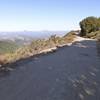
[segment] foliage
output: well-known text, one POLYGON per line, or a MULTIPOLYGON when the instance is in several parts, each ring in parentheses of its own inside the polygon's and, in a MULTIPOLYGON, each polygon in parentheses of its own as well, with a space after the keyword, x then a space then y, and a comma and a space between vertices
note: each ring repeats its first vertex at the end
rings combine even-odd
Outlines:
POLYGON ((4 41, 0 41, 0 54, 9 53, 11 53, 15 51, 18 47, 18 45, 13 42, 4 41))
POLYGON ((5 54, 1 55, 0 56, 0 64, 4 64, 14 62, 17 60, 28 57, 38 54, 39 54, 40 51, 51 48, 56 47, 60 47, 58 46, 64 45, 68 43, 72 42, 75 37, 75 34, 69 34, 63 37, 61 37, 54 35, 53 35, 48 39, 43 39, 33 40, 33 42, 29 45, 21 47, 18 49, 17 49, 13 52, 6 52, 5 54))
POLYGON ((97 32, 91 32, 91 33, 86 35, 87 38, 98 39, 99 41, 100 37, 100 31, 95 31, 97 32))
POLYGON ((98 31, 100 28, 100 18, 94 17, 90 16, 92 17, 88 17, 84 19, 80 22, 81 33, 80 34, 81 36, 85 36, 90 33, 93 32, 98 31))

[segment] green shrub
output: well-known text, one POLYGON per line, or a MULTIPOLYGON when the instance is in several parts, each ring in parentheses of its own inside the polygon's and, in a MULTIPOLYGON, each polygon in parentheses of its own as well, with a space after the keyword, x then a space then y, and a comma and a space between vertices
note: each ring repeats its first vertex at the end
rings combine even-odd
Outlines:
POLYGON ((90 33, 93 32, 98 31, 100 28, 100 18, 94 17, 88 17, 84 19, 80 22, 81 33, 80 31, 80 35, 82 36, 85 36, 90 33))
POLYGON ((98 39, 100 39, 100 31, 95 31, 97 32, 91 32, 91 33, 86 35, 87 38, 98 39))

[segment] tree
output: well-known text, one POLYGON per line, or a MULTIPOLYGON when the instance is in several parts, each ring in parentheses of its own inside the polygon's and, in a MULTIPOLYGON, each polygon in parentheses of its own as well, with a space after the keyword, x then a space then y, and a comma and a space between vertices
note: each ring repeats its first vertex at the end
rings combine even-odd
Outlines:
POLYGON ((81 36, 85 36, 90 33, 93 32, 98 31, 100 28, 100 18, 94 17, 90 16, 92 17, 88 17, 84 19, 79 23, 80 25, 81 30, 80 34, 81 36))

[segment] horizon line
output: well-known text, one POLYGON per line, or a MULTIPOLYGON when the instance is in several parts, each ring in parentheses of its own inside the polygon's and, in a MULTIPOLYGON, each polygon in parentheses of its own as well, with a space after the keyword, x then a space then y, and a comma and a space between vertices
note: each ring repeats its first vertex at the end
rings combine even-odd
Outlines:
POLYGON ((0 30, 0 32, 45 32, 56 31, 54 32, 59 31, 72 31, 81 30, 79 29, 70 29, 66 30, 0 30))

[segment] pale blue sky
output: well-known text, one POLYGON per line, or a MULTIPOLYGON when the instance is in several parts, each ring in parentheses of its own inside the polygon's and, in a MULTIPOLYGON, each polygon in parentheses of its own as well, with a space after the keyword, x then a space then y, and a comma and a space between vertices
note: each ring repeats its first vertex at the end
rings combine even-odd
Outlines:
POLYGON ((78 29, 79 27, 79 21, 88 16, 95 16, 99 17, 100 15, 100 0, 0 0, 0 31, 19 31, 28 30, 32 31, 49 30, 69 30, 78 29))

